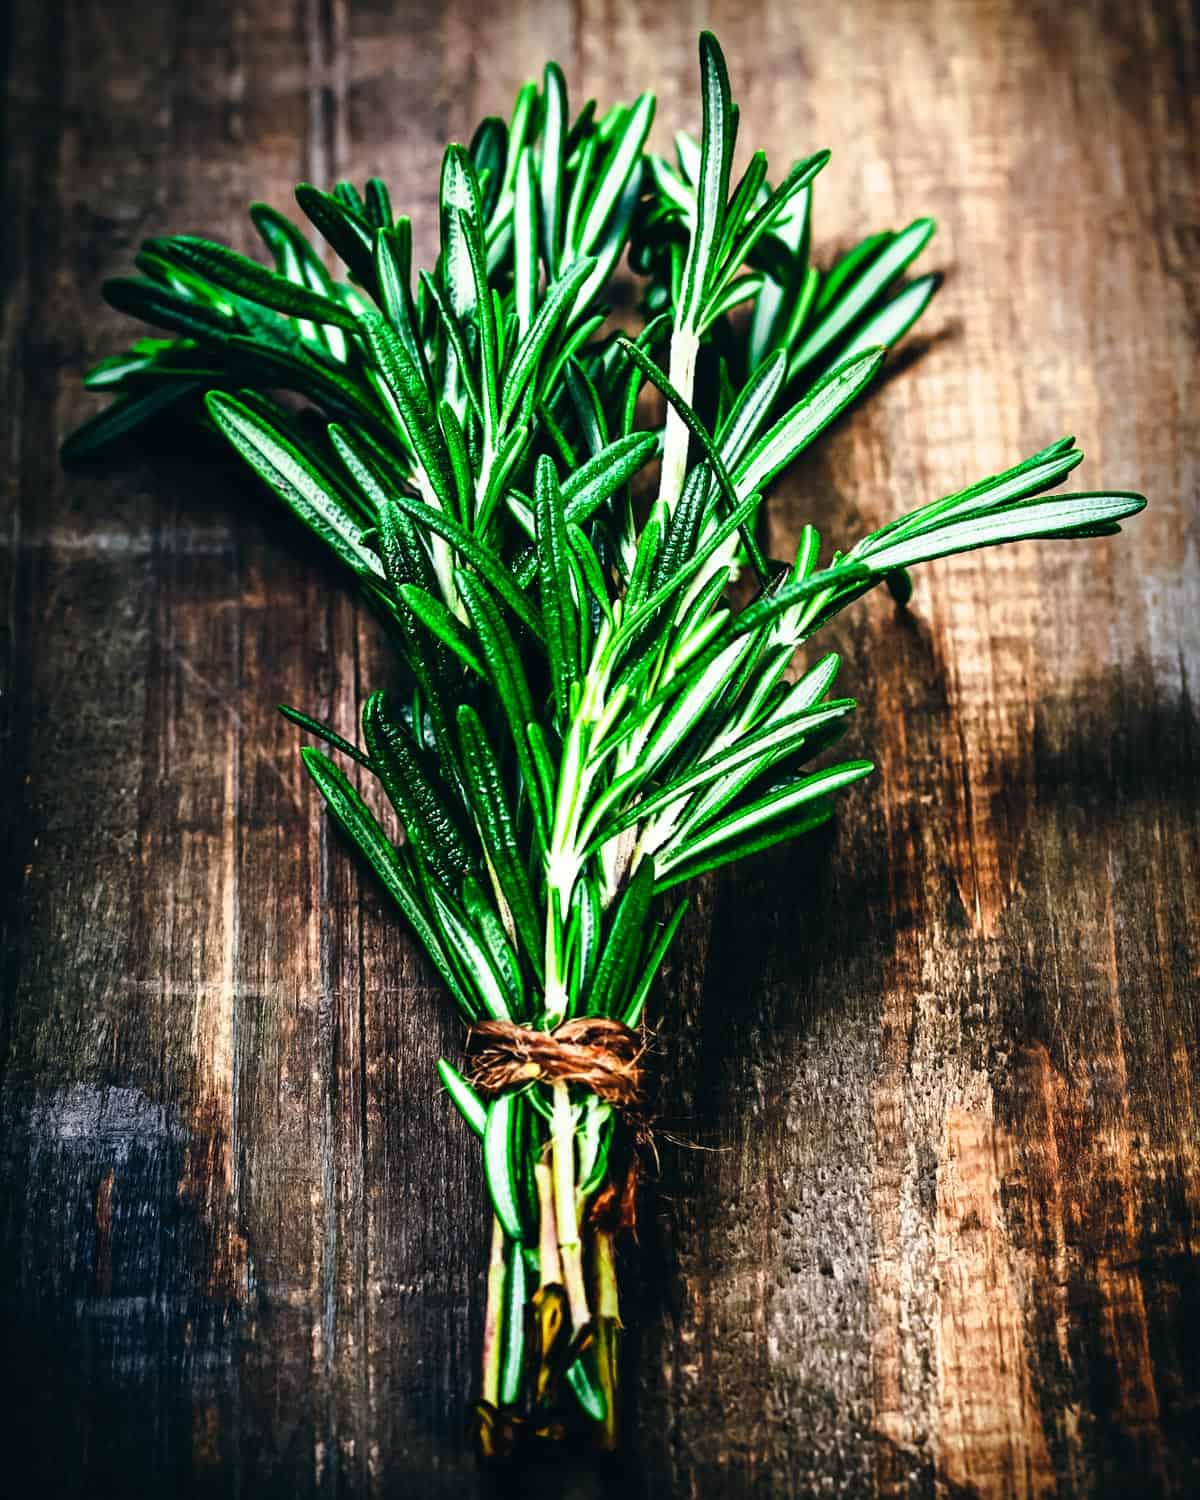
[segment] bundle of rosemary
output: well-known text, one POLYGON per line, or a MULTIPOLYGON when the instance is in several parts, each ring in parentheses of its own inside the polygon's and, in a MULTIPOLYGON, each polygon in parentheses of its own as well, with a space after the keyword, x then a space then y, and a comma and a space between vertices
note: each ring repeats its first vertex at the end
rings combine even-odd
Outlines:
POLYGON ((882 581, 904 600, 910 564, 1011 540, 1107 535, 1145 502, 1124 492, 1045 497, 1081 460, 1070 437, 827 555, 810 525, 787 564, 763 557, 755 525, 766 486, 876 377, 886 352, 928 304, 936 278, 897 282, 934 230, 929 220, 867 238, 824 273, 810 261, 812 185, 828 153, 800 160, 772 188, 761 151, 730 186, 738 115, 717 41, 701 37, 702 139, 678 136, 675 164, 647 152, 654 98, 570 117, 560 69, 519 91, 510 121, 484 120, 470 146, 447 149, 440 184, 441 255, 413 281, 411 229, 380 183, 297 188, 298 203, 350 272, 338 282, 294 223, 260 203, 250 209, 275 269, 198 237, 149 239, 136 260, 142 276, 108 283, 108 301, 172 335, 141 339, 86 379, 120 398, 67 441, 67 457, 87 456, 172 408, 216 430, 352 573, 395 647, 394 681, 364 704, 361 747, 293 707, 282 712, 379 784, 399 823, 389 831, 345 770, 316 747, 301 752, 330 809, 404 914, 470 1029, 467 1063, 441 1063, 443 1085, 481 1145, 494 1222, 477 1431, 484 1453, 506 1452, 518 1436, 585 1428, 606 1448, 616 1443, 619 1307, 614 1238, 631 1220, 633 1137, 643 1112, 639 1030, 652 984, 681 923, 676 888, 692 877, 818 826, 832 815, 835 794, 872 770, 863 759, 812 766, 844 730, 854 700, 830 697, 839 662, 830 654, 791 674, 795 652, 847 604, 882 581), (608 327, 610 292, 625 254, 641 281, 645 324, 633 340, 608 327), (738 572, 750 575, 750 601, 735 608, 727 587, 738 572), (643 388, 661 393, 662 426, 644 416, 643 388))

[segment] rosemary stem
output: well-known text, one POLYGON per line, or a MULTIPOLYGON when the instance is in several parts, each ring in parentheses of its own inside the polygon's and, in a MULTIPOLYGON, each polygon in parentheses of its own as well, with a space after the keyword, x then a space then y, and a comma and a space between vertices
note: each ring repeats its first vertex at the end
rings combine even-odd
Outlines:
POLYGON ((619 1399, 619 1348, 621 1327, 618 1286, 613 1235, 609 1231, 599 1230, 594 1234, 592 1254, 592 1278, 594 1288, 597 1334, 595 1359, 598 1379, 605 1398, 605 1416, 598 1435, 598 1446, 604 1451, 612 1452, 618 1447, 619 1399))
POLYGON ((594 1280, 596 1288, 596 1312, 599 1317, 620 1321, 619 1293, 615 1259, 614 1238, 609 1231, 597 1231, 594 1242, 594 1280))
POLYGON ((434 536, 430 543, 433 565, 443 597, 455 615, 461 620, 465 622, 467 618, 465 607, 459 597, 453 574, 454 564, 454 554, 449 544, 442 537, 434 536))
POLYGON ((480 463, 480 473, 475 487, 474 498, 475 514, 471 523, 477 531, 485 527, 489 516, 484 513, 484 507, 491 481, 491 475, 495 454, 489 437, 486 433, 480 463))
POLYGON ((487 1283, 487 1297, 482 1357, 481 1398, 495 1407, 499 1405, 505 1282, 506 1274, 504 1232, 498 1219, 493 1217, 491 1245, 487 1283))
POLYGON ((591 1316, 584 1279, 578 1217, 576 1207, 574 1150, 575 1119, 567 1084, 557 1081, 553 1086, 553 1103, 551 1121, 552 1163, 558 1246, 562 1267, 562 1274, 573 1326, 577 1332, 587 1324, 591 1316))
POLYGON ((597 637, 592 664, 584 679, 582 695, 575 709, 565 738, 554 804, 550 843, 546 861, 547 904, 544 1007, 547 1027, 557 1026, 568 1012, 571 1002, 564 965, 563 934, 569 918, 574 888, 580 872, 579 825, 592 774, 588 762, 589 746, 596 726, 603 718, 609 666, 609 635, 603 626, 597 637))
POLYGON ((563 954, 562 950, 563 924, 558 903, 558 897, 551 882, 548 897, 545 952, 544 956, 545 974, 544 1006, 546 1028, 551 1029, 563 1020, 569 1003, 569 995, 563 970, 563 954))
MULTIPOLYGON (((566 1310, 554 1207, 554 1192, 551 1167, 545 1160, 539 1160, 534 1167, 539 1209, 538 1289, 532 1299, 536 1332, 536 1363, 532 1368, 530 1386, 539 1405, 545 1401, 556 1384, 559 1340, 564 1332, 566 1310)), ((531 1365, 535 1356, 530 1350, 531 1365)))
POLYGON ((556 1232, 552 1177, 550 1167, 542 1160, 533 1167, 540 1211, 538 1260, 539 1268, 539 1286, 544 1287, 551 1284, 561 1284, 562 1272, 556 1232))
MULTIPOLYGON (((680 499, 686 474, 689 445, 689 433, 673 404, 667 407, 659 498, 669 517, 680 499)), ((699 341, 698 335, 689 326, 679 326, 674 330, 670 343, 669 381, 690 406, 692 401, 699 341)))

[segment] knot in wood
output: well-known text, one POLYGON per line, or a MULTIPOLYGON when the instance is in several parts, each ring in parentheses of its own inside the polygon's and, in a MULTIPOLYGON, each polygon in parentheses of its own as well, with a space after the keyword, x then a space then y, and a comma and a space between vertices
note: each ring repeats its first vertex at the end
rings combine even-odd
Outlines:
POLYGON ((569 1083, 586 1089, 625 1113, 637 1111, 641 1101, 643 1044, 638 1032, 609 1017, 581 1017, 565 1021, 552 1030, 540 1030, 508 1021, 488 1020, 473 1024, 468 1033, 466 1047, 469 1058, 468 1077, 476 1089, 491 1097, 517 1089, 532 1081, 569 1083))

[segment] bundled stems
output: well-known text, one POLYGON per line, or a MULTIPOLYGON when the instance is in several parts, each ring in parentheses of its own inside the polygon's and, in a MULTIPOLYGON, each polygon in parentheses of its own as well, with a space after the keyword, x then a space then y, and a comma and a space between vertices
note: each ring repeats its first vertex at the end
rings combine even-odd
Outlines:
POLYGON ((91 371, 87 384, 116 398, 63 446, 67 459, 84 459, 156 422, 182 418, 225 441, 348 573, 394 649, 390 691, 372 693, 362 711, 362 742, 292 706, 282 712, 331 753, 306 744, 302 758, 327 807, 403 916, 469 1030, 467 1063, 441 1062, 441 1083, 480 1146, 492 1220, 476 1433, 485 1457, 578 1431, 607 1451, 617 1444, 620 1315, 616 1241, 631 1220, 631 1178, 615 1168, 647 1116, 637 1028, 683 917, 680 887, 711 870, 807 832, 831 818, 837 794, 871 773, 870 761, 826 757, 848 726, 855 700, 833 697, 835 655, 795 656, 843 608, 882 582, 903 602, 912 565, 1006 541, 1107 536, 1145 503, 1128 492, 1051 494, 1081 459, 1069 437, 832 550, 809 525, 789 559, 764 559, 755 528, 765 489, 875 380, 886 354, 930 302, 936 277, 903 278, 934 230, 929 219, 869 236, 828 268, 812 258, 813 185, 829 153, 802 157, 772 187, 762 152, 731 181, 737 116, 720 47, 709 33, 700 37, 701 139, 679 135, 674 162, 647 150, 654 98, 572 114, 559 68, 521 89, 509 121, 485 119, 468 145, 447 148, 440 185, 441 247, 432 271, 413 272, 411 221, 395 214, 383 183, 297 188, 299 206, 346 265, 338 280, 295 223, 261 203, 250 209, 272 266, 195 236, 158 236, 142 245, 137 276, 106 285, 109 301, 159 330, 91 371), (610 286, 623 258, 640 278, 646 327, 636 340, 607 332, 610 286), (746 561, 751 596, 736 608, 726 587, 746 561), (639 427, 645 389, 661 396, 660 416, 639 427))

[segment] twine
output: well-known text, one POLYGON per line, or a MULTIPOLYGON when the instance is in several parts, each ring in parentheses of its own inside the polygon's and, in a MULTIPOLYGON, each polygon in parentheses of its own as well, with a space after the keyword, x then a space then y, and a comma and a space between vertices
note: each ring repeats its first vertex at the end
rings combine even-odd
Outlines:
POLYGON ((468 1032, 466 1048, 469 1057, 468 1076, 473 1086, 485 1095, 493 1096, 519 1088, 532 1081, 573 1083, 592 1092, 627 1116, 636 1116, 641 1108, 643 1079, 641 1062, 645 1049, 639 1034, 615 1019, 600 1016, 573 1018, 548 1031, 500 1020, 474 1022, 468 1032))

